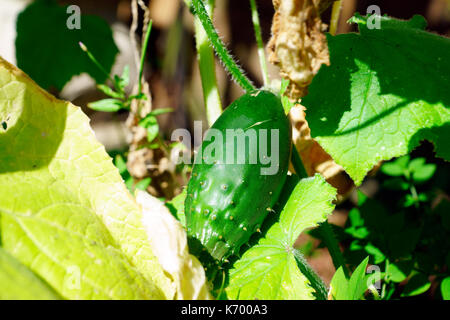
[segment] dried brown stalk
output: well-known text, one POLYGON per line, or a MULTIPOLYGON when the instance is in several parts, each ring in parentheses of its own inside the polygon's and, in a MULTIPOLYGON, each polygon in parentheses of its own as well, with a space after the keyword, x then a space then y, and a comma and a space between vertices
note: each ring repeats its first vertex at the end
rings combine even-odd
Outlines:
POLYGON ((272 37, 268 45, 270 53, 270 61, 280 67, 282 77, 290 80, 289 96, 297 100, 306 94, 309 85, 322 64, 329 64, 329 54, 325 34, 326 25, 322 23, 320 16, 320 0, 272 0, 276 11, 274 17, 272 27, 272 37))
MULTIPOLYGON (((133 100, 130 109, 130 113, 127 119, 126 124, 130 132, 129 141, 129 150, 127 158, 127 167, 131 176, 138 180, 148 177, 152 179, 151 184, 147 190, 154 196, 163 197, 170 199, 180 192, 175 174, 175 167, 170 160, 170 154, 162 147, 155 149, 148 149, 147 131, 139 125, 139 121, 151 112, 152 108, 152 98, 148 83, 144 82, 142 86, 142 92, 147 96, 147 100, 133 100)), ((142 0, 133 0, 131 4, 132 8, 132 15, 133 19, 130 31, 130 36, 134 45, 135 57, 135 62, 139 70, 140 55, 135 36, 138 23, 138 4, 144 12, 144 20, 143 33, 144 35, 149 25, 149 10, 142 0)), ((137 84, 133 90, 136 95, 138 89, 137 84)), ((162 145, 163 141, 157 141, 162 145)), ((142 82, 142 79, 137 80, 142 82)))
MULTIPOLYGON (((334 1, 324 0, 272 0, 276 11, 273 19, 272 30, 272 37, 268 45, 270 62, 280 67, 281 77, 291 80, 286 95, 294 101, 298 101, 307 94, 308 86, 323 64, 329 65, 329 54, 325 33, 326 25, 321 22, 320 14, 334 1)), ((340 194, 344 194, 353 188, 353 182, 345 173, 342 167, 336 164, 332 159, 311 136, 309 127, 305 117, 305 108, 301 106, 292 107, 290 115, 293 125, 293 138, 308 174, 321 173, 333 186, 337 187, 340 194)))

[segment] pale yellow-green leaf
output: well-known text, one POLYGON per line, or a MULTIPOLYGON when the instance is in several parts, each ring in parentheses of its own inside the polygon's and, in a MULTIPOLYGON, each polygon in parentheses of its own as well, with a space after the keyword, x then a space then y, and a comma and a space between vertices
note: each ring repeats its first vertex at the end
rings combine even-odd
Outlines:
POLYGON ((52 290, 45 282, 40 279, 31 271, 10 255, 0 248, 0 282, 1 286, 0 291, 0 299, 3 300, 55 300, 60 299, 57 293, 52 290))
POLYGON ((153 252, 143 225, 141 208, 127 190, 116 168, 89 126, 89 120, 78 107, 55 98, 41 89, 21 71, 0 58, 0 166, 0 228, 2 247, 10 254, 44 280, 64 298, 79 299, 171 299, 175 297, 176 287, 164 271, 153 252))
POLYGON ((211 299, 203 266, 200 263, 194 256, 190 255, 187 243, 187 235, 181 223, 174 218, 162 201, 143 191, 137 190, 136 195, 137 202, 142 206, 143 212, 143 223, 146 228, 149 240, 155 254, 164 270, 169 273, 176 287, 177 291, 176 299, 200 300, 211 299))

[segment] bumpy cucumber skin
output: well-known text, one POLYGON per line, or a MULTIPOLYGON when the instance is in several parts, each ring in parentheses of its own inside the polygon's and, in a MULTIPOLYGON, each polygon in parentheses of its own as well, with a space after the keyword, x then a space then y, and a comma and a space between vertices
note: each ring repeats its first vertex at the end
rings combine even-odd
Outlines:
MULTIPOLYGON (((251 127, 255 129, 279 129, 279 165, 278 172, 273 175, 261 175, 260 168, 269 166, 260 163, 259 158, 257 164, 249 164, 249 151, 245 155, 245 164, 224 164, 222 160, 207 164, 208 158, 204 156, 203 152, 208 145, 214 141, 208 141, 208 135, 200 146, 203 162, 194 164, 191 178, 188 184, 185 206, 186 221, 188 234, 198 240, 215 260, 222 262, 231 255, 238 253, 241 246, 249 241, 252 234, 259 230, 264 220, 277 200, 286 178, 291 150, 291 129, 289 120, 285 114, 279 98, 269 91, 258 91, 251 94, 245 94, 230 105, 210 128, 221 130, 225 141, 226 129, 247 129, 251 127)), ((270 140, 270 130, 266 139, 270 140)), ((227 141, 223 146, 224 153, 227 141)))

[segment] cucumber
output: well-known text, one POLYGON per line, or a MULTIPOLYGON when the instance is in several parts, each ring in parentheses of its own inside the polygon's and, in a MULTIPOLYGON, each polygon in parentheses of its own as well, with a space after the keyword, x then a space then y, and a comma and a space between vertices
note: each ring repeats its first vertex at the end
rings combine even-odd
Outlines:
POLYGON ((261 90, 244 95, 232 103, 222 114, 208 131, 196 157, 190 180, 188 184, 185 205, 186 225, 188 234, 219 263, 223 263, 227 257, 238 253, 241 246, 249 241, 252 234, 258 231, 267 215, 271 212, 286 179, 291 149, 291 129, 289 120, 285 114, 279 97, 268 91, 261 90), (239 139, 246 139, 245 147, 237 148, 239 139), (230 133, 237 135, 234 138, 230 133))

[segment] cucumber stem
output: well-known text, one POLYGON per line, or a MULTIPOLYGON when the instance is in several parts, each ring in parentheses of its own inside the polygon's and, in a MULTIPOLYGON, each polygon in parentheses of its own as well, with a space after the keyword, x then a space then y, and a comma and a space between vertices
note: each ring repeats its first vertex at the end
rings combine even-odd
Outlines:
POLYGON ((94 63, 97 67, 110 81, 114 83, 114 81, 111 76, 110 73, 105 70, 105 69, 96 58, 89 50, 86 45, 82 42, 80 40, 79 45, 81 49, 81 50, 85 52, 90 60, 94 63))
MULTIPOLYGON (((202 85, 203 95, 207 118, 210 127, 220 115, 222 112, 222 107, 220 95, 218 89, 215 67, 214 51, 211 46, 207 35, 199 18, 195 16, 195 32, 197 55, 199 66, 202 85)), ((214 16, 213 15, 215 0, 208 0, 207 6, 206 8, 210 17, 214 16)))
POLYGON ((316 294, 315 295, 318 300, 327 300, 327 288, 323 281, 311 267, 307 262, 303 254, 297 249, 293 249, 293 253, 299 269, 306 278, 310 281, 311 287, 315 290, 316 294))
POLYGON ((323 238, 323 240, 330 253, 334 265, 336 270, 342 266, 344 274, 348 279, 349 275, 349 271, 345 263, 345 260, 339 246, 339 244, 330 225, 327 220, 320 224, 319 230, 323 238))
POLYGON ((138 87, 138 94, 139 96, 142 92, 142 79, 145 59, 149 38, 152 27, 152 21, 151 19, 147 28, 141 53, 140 66, 139 72, 138 87))
POLYGON ((250 0, 251 11, 255 37, 257 45, 260 65, 263 78, 264 87, 267 87, 269 83, 269 79, 267 66, 262 36, 259 17, 257 9, 256 0, 250 0))
POLYGON ((196 15, 200 21, 208 37, 210 42, 214 48, 216 53, 220 59, 235 81, 247 92, 251 92, 256 90, 256 89, 250 80, 245 76, 243 71, 233 58, 226 48, 223 42, 220 38, 212 22, 204 5, 203 0, 192 0, 192 4, 196 15))
POLYGON ((334 36, 336 34, 339 20, 341 8, 342 6, 342 0, 340 0, 334 2, 332 8, 331 19, 330 24, 329 33, 334 36))

